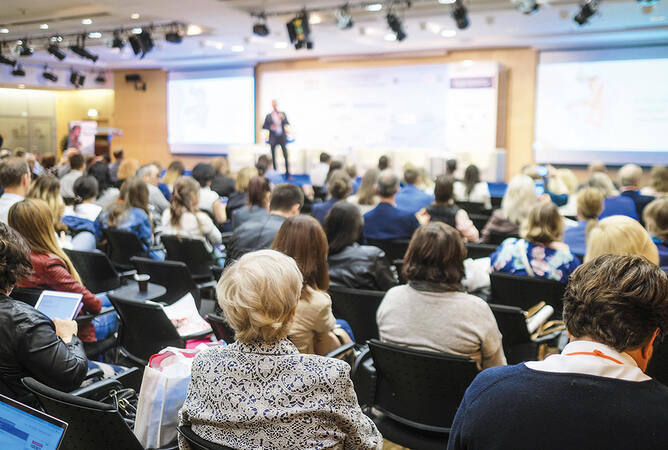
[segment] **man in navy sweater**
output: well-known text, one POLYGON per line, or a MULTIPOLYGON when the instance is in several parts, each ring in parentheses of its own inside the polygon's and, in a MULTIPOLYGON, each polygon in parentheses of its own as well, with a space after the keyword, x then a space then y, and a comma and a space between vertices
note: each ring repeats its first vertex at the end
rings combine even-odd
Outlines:
POLYGON ((607 255, 600 256, 581 266, 572 274, 564 296, 564 318, 571 340, 560 355, 551 355, 543 361, 533 361, 518 365, 492 368, 481 372, 468 389, 456 415, 449 438, 448 449, 486 450, 503 449, 668 449, 668 388, 645 374, 657 337, 668 329, 668 276, 656 266, 640 256, 607 255))

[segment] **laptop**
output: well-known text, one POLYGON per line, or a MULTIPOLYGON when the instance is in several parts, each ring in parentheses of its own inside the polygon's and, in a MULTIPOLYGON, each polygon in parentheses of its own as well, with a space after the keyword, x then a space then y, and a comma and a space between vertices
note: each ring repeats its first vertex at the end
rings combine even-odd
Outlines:
POLYGON ((24 450, 55 450, 59 449, 63 441, 68 424, 60 420, 0 394, 0 449, 24 450))
POLYGON ((74 319, 78 314, 83 306, 82 299, 82 294, 76 293, 54 291, 45 290, 41 294, 35 306, 36 309, 44 314, 52 320, 55 318, 62 319, 74 319))

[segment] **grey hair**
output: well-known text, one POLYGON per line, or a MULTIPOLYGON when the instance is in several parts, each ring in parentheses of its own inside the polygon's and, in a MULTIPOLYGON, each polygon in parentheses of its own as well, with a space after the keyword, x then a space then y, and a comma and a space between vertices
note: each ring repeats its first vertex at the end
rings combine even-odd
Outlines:
POLYGON ((381 172, 378 178, 376 186, 377 186, 378 194, 382 197, 386 198, 391 197, 396 194, 396 192, 399 186, 399 178, 395 174, 388 170, 386 170, 381 172))

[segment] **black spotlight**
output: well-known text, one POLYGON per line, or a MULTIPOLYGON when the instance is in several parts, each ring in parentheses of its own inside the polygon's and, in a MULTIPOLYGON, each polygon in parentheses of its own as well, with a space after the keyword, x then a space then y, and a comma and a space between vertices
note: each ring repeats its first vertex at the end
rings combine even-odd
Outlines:
POLYGON ((296 49, 306 48, 311 50, 313 47, 313 43, 310 39, 310 29, 308 21, 308 15, 306 11, 302 11, 299 15, 295 17, 286 24, 288 33, 291 43, 293 43, 296 49))
POLYGON ((353 27, 354 23, 352 17, 350 13, 348 4, 345 4, 334 12, 337 27, 343 30, 349 29, 353 27))
POLYGON ((95 82, 101 84, 105 84, 107 80, 107 79, 104 73, 102 72, 100 72, 95 79, 95 82))
POLYGON ((394 13, 389 13, 386 17, 388 25, 392 31, 395 35, 397 41, 403 41, 407 36, 403 29, 402 23, 398 17, 394 13))
POLYGON ((73 52, 83 58, 91 60, 95 63, 99 57, 96 55, 91 53, 85 49, 85 35, 81 35, 80 37, 77 37, 77 41, 75 45, 70 45, 69 48, 73 52))
POLYGON ((42 73, 43 78, 53 82, 57 82, 58 81, 58 77, 54 72, 50 71, 49 70, 47 66, 45 66, 43 74, 42 73))
POLYGON ((539 11, 540 7, 536 0, 511 0, 511 1, 517 10, 526 15, 529 15, 537 13, 539 11))
POLYGON ((26 74, 26 73, 21 64, 17 64, 13 70, 12 70, 11 74, 14 76, 20 77, 24 77, 26 74))
POLYGON ((71 75, 70 76, 70 83, 74 85, 76 89, 77 88, 82 87, 85 81, 85 76, 82 72, 72 71, 71 75))
POLYGON ((132 48, 134 55, 138 55, 141 51, 141 44, 139 39, 136 34, 135 36, 134 34, 128 37, 128 40, 132 48))
POLYGON ((170 26, 168 31, 165 35, 165 40, 172 43, 179 44, 182 42, 183 38, 179 25, 175 23, 170 26))
POLYGON ((18 41, 16 50, 19 55, 22 56, 31 56, 33 53, 33 49, 29 44, 26 37, 22 40, 18 41))
POLYGON ((142 52, 141 58, 143 59, 147 53, 151 51, 154 47, 154 43, 150 33, 148 30, 142 30, 138 37, 142 52))
POLYGON ((64 51, 55 43, 51 43, 47 48, 48 53, 49 53, 54 56, 59 60, 61 60, 65 59, 66 55, 65 51, 64 51))
POLYGON ((111 42, 111 48, 115 48, 120 49, 124 48, 125 44, 125 42, 122 37, 121 30, 117 30, 113 32, 113 38, 111 42))
POLYGON ((597 13, 599 5, 599 0, 587 0, 580 4, 581 9, 575 17, 574 16, 574 21, 581 26, 587 23, 590 17, 597 13))
POLYGON ((1 54, 0 55, 0 63, 5 64, 11 66, 15 66, 17 61, 1 54))
POLYGON ((264 37, 270 34, 270 30, 269 29, 265 23, 257 22, 259 23, 254 24, 252 30, 255 35, 259 36, 264 37))
POLYGON ((456 25, 458 29, 466 29, 470 23, 468 17, 468 11, 464 5, 462 0, 457 0, 453 5, 451 14, 455 21, 456 25))

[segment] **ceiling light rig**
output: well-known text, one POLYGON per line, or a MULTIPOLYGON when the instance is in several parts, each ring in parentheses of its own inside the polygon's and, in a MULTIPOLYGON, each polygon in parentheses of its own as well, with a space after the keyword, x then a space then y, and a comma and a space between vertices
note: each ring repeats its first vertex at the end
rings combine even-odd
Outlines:
POLYGON ((511 0, 512 3, 518 11, 526 15, 530 15, 534 14, 538 12, 540 8, 540 4, 535 0, 511 0))
POLYGON ((15 66, 17 62, 16 59, 14 59, 10 57, 5 55, 4 52, 7 48, 6 43, 2 42, 1 44, 0 42, 0 64, 3 64, 11 66, 15 66))
POLYGON ((25 77, 26 73, 21 64, 17 64, 14 68, 11 73, 13 76, 20 77, 25 77))
POLYGON ((310 37, 310 29, 307 10, 302 10, 299 14, 289 21, 286 25, 290 42, 294 45, 297 50, 304 48, 309 50, 313 48, 313 43, 310 37))
POLYGON ((86 35, 82 34, 82 35, 78 36, 75 44, 70 45, 69 48, 71 51, 78 55, 82 58, 92 60, 90 61, 96 62, 99 57, 96 55, 88 51, 85 47, 85 43, 86 35))
POLYGON ((44 69, 42 75, 43 78, 50 81, 54 83, 58 81, 58 77, 54 72, 49 70, 48 66, 44 66, 44 69))
POLYGON ((580 10, 573 19, 578 25, 583 26, 588 22, 589 18, 598 12, 599 4, 599 0, 585 0, 580 3, 580 10))
POLYGON ((468 12, 462 0, 456 0, 452 5, 451 15, 455 21, 455 23, 458 29, 465 29, 469 26, 470 22, 468 16, 468 12))
POLYGON ((265 37, 269 35, 270 31, 266 23, 266 16, 264 12, 262 13, 251 15, 257 19, 255 23, 252 28, 253 34, 261 37, 265 37))

